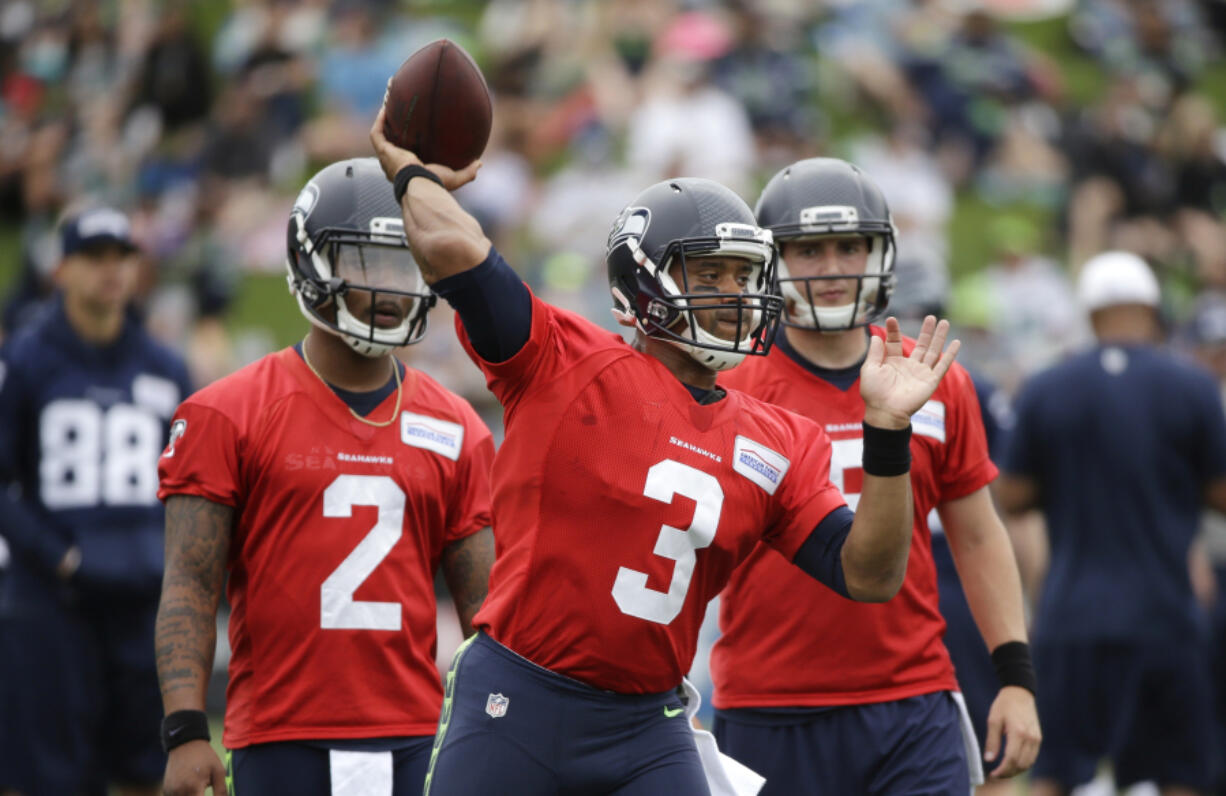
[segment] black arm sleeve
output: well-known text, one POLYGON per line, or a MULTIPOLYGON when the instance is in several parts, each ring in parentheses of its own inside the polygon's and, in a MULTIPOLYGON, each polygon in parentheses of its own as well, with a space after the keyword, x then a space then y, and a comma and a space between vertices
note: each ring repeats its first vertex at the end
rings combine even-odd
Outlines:
POLYGON ((531 330, 531 295, 526 286, 492 246, 487 258, 478 266, 437 281, 432 287, 433 291, 449 303, 459 315, 474 350, 486 361, 496 363, 510 359, 528 342, 531 330))
POLYGON ((841 552, 854 520, 854 514, 847 506, 841 506, 828 514, 819 524, 800 547, 792 560, 795 565, 842 596, 851 599, 846 586, 841 558, 841 552))

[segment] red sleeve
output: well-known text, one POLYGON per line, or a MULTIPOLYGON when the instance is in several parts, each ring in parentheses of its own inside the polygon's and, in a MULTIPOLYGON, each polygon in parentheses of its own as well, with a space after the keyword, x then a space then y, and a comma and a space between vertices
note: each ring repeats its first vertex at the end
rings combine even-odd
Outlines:
POLYGON ((797 457, 782 480, 775 496, 777 508, 776 518, 764 536, 764 540, 791 561, 803 543, 826 516, 846 502, 837 488, 830 480, 831 445, 828 436, 817 425, 809 423, 807 429, 801 432, 791 450, 797 457))
POLYGON ((487 386, 508 413, 536 383, 553 380, 574 362, 589 352, 614 345, 624 345, 620 337, 573 313, 556 308, 532 294, 530 335, 523 348, 508 360, 496 363, 485 360, 473 348, 458 313, 455 320, 457 335, 467 354, 486 376, 487 386))
POLYGON ((220 504, 237 507, 241 500, 239 465, 239 432, 232 420, 216 409, 189 401, 179 406, 171 425, 171 438, 159 461, 159 499, 163 500, 172 495, 178 494, 198 496, 220 504))
POLYGON ((990 483, 999 473, 989 457, 982 415, 974 385, 967 371, 956 363, 945 376, 947 404, 945 458, 942 466, 938 468, 939 504, 967 496, 990 483))
POLYGON ((493 435, 474 412, 466 420, 466 446, 459 459, 448 509, 448 519, 444 543, 448 544, 471 535, 492 524, 490 489, 490 474, 494 453, 493 435))

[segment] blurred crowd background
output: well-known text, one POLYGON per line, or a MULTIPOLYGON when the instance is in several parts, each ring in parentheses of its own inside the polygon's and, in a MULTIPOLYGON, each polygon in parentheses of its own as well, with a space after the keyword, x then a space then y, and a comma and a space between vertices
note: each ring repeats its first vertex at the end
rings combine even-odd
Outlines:
MULTIPOLYGON (((417 47, 444 35, 462 44, 481 65, 494 97, 494 129, 479 178, 459 196, 538 294, 613 327, 602 255, 609 224, 623 205, 647 184, 672 175, 714 177, 750 201, 773 172, 798 158, 832 154, 858 163, 883 187, 900 231, 894 311, 909 318, 935 310, 950 316, 967 345, 961 358, 1010 392, 1029 375, 1089 339, 1070 287, 1081 262, 1107 247, 1141 254, 1160 274, 1171 339, 1213 357, 1226 374, 1226 0, 492 0, 0 0, 0 285, 5 333, 11 333, 49 293, 61 214, 84 203, 109 203, 130 212, 146 260, 142 305, 156 334, 185 352, 199 386, 302 337, 307 327, 284 286, 285 226, 292 200, 309 175, 332 160, 369 154, 368 130, 390 75, 417 47)), ((499 409, 456 343, 445 305, 432 316, 433 333, 403 356, 470 399, 498 430, 499 409)))
MULTIPOLYGON (((1172 333, 1198 329, 1197 318, 1226 287, 1226 3, 1221 0, 627 0, 229 0, 0 0, 0 276, 6 332, 15 328, 46 293, 57 258, 55 224, 65 210, 86 202, 109 202, 130 212, 148 260, 143 302, 154 330, 188 354, 197 383, 206 383, 302 335, 303 322, 284 292, 285 221, 293 198, 309 174, 331 160, 369 153, 367 132, 390 74, 417 47, 443 35, 462 43, 481 64, 495 99, 495 127, 480 178, 461 195, 511 262, 544 297, 611 323, 602 256, 608 226, 622 205, 645 185, 670 175, 708 176, 737 189, 752 204, 766 177, 796 158, 824 154, 846 157, 868 170, 889 197, 901 236, 894 310, 907 316, 938 308, 951 316, 971 344, 963 358, 1008 389, 1087 337, 1069 287, 1080 262, 1107 246, 1143 254, 1163 278, 1172 333)), ((445 308, 432 319, 437 332, 405 357, 460 390, 498 423, 491 397, 454 343, 445 308)))

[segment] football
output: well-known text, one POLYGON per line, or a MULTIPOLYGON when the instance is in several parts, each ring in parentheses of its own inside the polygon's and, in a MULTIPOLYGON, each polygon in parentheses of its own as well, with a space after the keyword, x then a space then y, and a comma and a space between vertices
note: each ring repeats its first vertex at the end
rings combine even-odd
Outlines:
POLYGON ((471 57, 458 45, 448 39, 439 39, 426 45, 414 53, 398 68, 388 87, 384 133, 389 142, 413 152, 425 163, 437 163, 460 170, 480 156, 488 142, 492 119, 491 99, 483 75, 471 57))

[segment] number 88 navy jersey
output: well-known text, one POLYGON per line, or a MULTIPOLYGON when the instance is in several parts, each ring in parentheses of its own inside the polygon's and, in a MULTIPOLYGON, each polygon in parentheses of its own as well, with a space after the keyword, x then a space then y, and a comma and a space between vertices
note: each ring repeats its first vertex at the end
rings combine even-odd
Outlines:
POLYGON ((8 501, 20 502, 22 508, 0 513, 0 532, 14 550, 14 571, 51 571, 66 548, 74 543, 82 550, 82 581, 111 589, 157 591, 163 564, 163 509, 157 499, 157 464, 175 407, 190 391, 186 367, 180 357, 151 339, 134 316, 127 318, 120 337, 108 346, 94 346, 80 339, 70 327, 61 302, 55 300, 6 344, 0 364, 0 471, 8 501))

